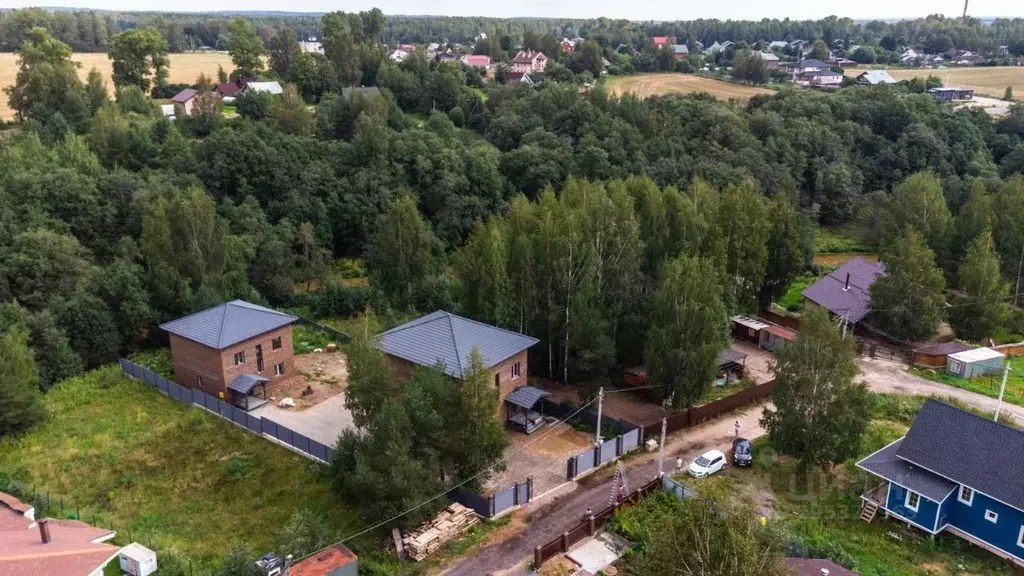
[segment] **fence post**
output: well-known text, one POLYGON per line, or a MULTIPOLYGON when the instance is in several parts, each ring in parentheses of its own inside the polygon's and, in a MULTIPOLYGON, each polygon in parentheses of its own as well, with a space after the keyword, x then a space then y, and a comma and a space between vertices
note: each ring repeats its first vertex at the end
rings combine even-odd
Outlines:
POLYGON ((616 456, 621 456, 623 453, 623 437, 624 436, 620 435, 616 437, 616 456))
POLYGON ((539 545, 537 545, 534 550, 534 569, 538 571, 542 563, 542 547, 539 545))
POLYGON ((488 498, 489 502, 489 513, 488 517, 493 517, 495 514, 495 498, 494 494, 490 494, 488 498))
POLYGON ((561 548, 563 553, 568 551, 569 545, 568 537, 570 533, 566 532, 563 532, 561 538, 561 548))
POLYGON ((527 502, 532 501, 533 495, 533 479, 531 475, 527 479, 527 502))
POLYGON ((601 444, 597 444, 592 451, 593 457, 593 468, 600 466, 601 460, 601 455, 603 443, 601 444))
POLYGON ((515 506, 519 505, 519 488, 520 484, 516 481, 513 486, 513 505, 515 506))

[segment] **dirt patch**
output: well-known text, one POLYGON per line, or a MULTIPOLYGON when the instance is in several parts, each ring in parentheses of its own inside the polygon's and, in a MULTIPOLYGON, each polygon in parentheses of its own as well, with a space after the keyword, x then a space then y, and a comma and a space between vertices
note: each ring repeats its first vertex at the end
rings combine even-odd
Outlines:
POLYGON ((286 397, 292 398, 295 403, 294 411, 301 411, 316 405, 344 391, 347 387, 347 362, 344 353, 336 352, 334 353, 315 353, 295 356, 295 372, 293 376, 270 383, 267 388, 268 399, 275 403, 286 397))
POLYGON ((537 573, 540 576, 570 576, 576 573, 579 568, 574 562, 563 556, 546 562, 537 573))

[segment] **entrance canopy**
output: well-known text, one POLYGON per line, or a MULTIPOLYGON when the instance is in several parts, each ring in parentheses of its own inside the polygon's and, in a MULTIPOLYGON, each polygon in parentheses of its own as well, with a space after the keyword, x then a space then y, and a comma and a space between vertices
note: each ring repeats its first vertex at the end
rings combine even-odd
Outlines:
POLYGON ((507 397, 505 401, 511 404, 528 410, 532 408, 542 397, 551 396, 551 393, 544 390, 529 386, 515 388, 507 397))
POLYGON ((261 384, 265 384, 270 381, 265 377, 253 374, 241 374, 231 381, 228 388, 233 391, 243 395, 249 395, 255 387, 261 384))

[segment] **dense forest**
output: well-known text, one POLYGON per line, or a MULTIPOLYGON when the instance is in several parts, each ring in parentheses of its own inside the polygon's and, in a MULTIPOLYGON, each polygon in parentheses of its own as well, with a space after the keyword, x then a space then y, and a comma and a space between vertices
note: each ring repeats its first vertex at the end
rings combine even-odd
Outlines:
MULTIPOLYGON (((804 39, 809 41, 820 38, 830 44, 835 40, 843 40, 847 45, 876 43, 890 51, 902 46, 941 47, 937 52, 959 49, 988 52, 1003 46, 1017 47, 1024 54, 1024 19, 999 18, 991 21, 933 16, 897 21, 860 21, 832 16, 819 20, 795 20, 725 21, 710 19, 670 22, 640 22, 606 19, 498 18, 435 16, 389 16, 376 39, 387 44, 432 42, 473 44, 483 34, 519 45, 527 34, 542 36, 548 33, 558 39, 580 36, 595 40, 600 46, 614 48, 623 44, 639 49, 654 35, 673 35, 683 42, 701 41, 708 45, 716 41, 744 41, 751 45, 761 41, 804 39)), ((158 29, 167 41, 171 52, 209 48, 222 49, 230 37, 230 20, 237 15, 245 18, 266 42, 282 28, 291 29, 299 40, 321 38, 324 31, 320 14, 239 13, 174 13, 49 10, 31 8, 0 11, 0 51, 16 50, 30 28, 37 26, 46 28, 56 37, 77 52, 107 52, 113 36, 122 31, 150 27, 158 29)))

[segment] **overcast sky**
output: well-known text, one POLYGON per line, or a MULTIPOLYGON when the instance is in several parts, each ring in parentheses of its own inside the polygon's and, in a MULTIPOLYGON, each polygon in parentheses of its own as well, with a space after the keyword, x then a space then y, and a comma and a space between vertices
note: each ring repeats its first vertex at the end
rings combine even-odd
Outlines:
MULTIPOLYGON (((963 9, 962 0, 842 0, 782 0, 773 2, 762 0, 734 0, 725 2, 656 0, 515 0, 481 2, 477 0, 324 0, 180 0, 173 2, 150 0, 52 0, 47 4, 71 7, 119 10, 229 11, 242 9, 317 12, 336 10, 355 11, 378 7, 388 14, 414 14, 509 17, 516 16, 571 17, 604 17, 638 20, 685 20, 703 18, 757 20, 763 18, 815 19, 833 14, 855 18, 913 18, 938 13, 954 16, 961 14, 963 9)), ((1024 16, 1024 0, 971 0, 968 14, 979 17, 1008 16, 1024 16)), ((0 0, 0 7, 8 8, 29 6, 34 3, 20 0, 0 0)))

